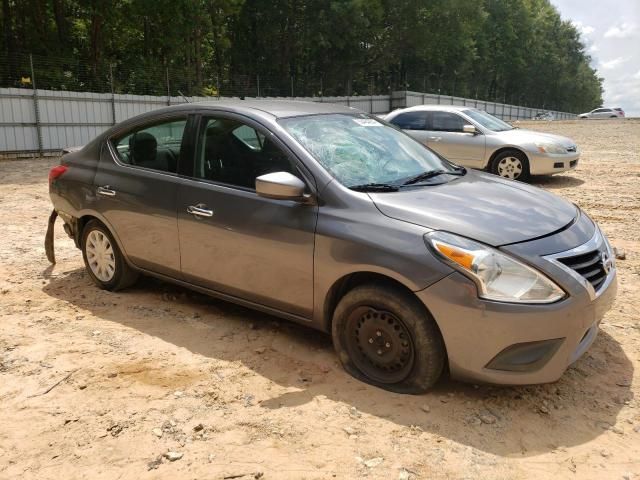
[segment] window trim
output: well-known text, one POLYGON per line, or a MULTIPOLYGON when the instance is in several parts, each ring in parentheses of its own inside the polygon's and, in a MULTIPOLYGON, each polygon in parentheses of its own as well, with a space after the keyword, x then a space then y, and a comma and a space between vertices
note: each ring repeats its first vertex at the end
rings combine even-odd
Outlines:
POLYGON ((198 143, 206 119, 213 117, 235 120, 259 131, 265 136, 265 142, 268 138, 281 150, 285 153, 299 173, 300 178, 304 183, 313 196, 317 196, 317 186, 315 178, 306 166, 290 148, 269 128, 253 118, 245 115, 225 110, 206 109, 195 112, 194 119, 193 138, 194 150, 191 156, 190 173, 181 175, 186 180, 199 183, 221 187, 236 191, 240 191, 253 194, 258 196, 255 189, 213 180, 195 177, 195 167, 200 147, 198 143))
POLYGON ((149 121, 149 119, 139 121, 133 124, 117 130, 107 137, 105 142, 113 160, 118 166, 148 172, 152 172, 172 177, 181 177, 179 161, 176 172, 171 172, 135 165, 123 163, 120 159, 115 146, 114 141, 116 137, 124 137, 130 132, 140 129, 139 127, 151 126, 155 125, 184 119, 186 121, 181 143, 181 151, 186 139, 190 138, 189 130, 193 128, 191 119, 193 115, 191 112, 182 112, 178 114, 174 113, 159 116, 149 121))

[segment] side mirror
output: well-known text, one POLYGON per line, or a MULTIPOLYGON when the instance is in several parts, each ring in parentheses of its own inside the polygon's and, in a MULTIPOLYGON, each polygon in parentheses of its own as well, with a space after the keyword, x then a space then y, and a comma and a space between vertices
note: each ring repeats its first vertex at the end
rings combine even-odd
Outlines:
POLYGON ((287 172, 282 171, 267 174, 257 177, 255 182, 256 192, 260 196, 268 198, 286 200, 305 200, 305 183, 297 177, 287 172))
POLYGON ((465 133, 469 133, 475 135, 478 133, 478 132, 475 126, 470 124, 468 124, 463 126, 463 132, 465 133))

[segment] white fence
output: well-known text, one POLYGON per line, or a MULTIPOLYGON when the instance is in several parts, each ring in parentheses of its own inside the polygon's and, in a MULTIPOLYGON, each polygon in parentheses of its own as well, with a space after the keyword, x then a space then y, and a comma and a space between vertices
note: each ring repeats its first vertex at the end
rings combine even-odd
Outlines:
MULTIPOLYGON (((114 124, 136 115, 166 106, 186 102, 182 97, 163 97, 117 94, 109 94, 0 88, 0 153, 4 155, 56 153, 66 146, 83 145, 114 124)), ((478 100, 402 91, 386 95, 343 97, 298 97, 294 99, 340 104, 354 107, 373 114, 384 114, 396 108, 425 104, 465 105, 479 108, 506 120, 530 119, 541 110, 478 100)), ((575 115, 561 112, 553 112, 556 119, 575 119, 575 115)), ((191 102, 217 99, 214 97, 188 97, 191 102)))
POLYGON ((428 105, 435 104, 471 107, 477 108, 504 120, 512 121, 519 120, 531 119, 540 112, 551 112, 556 120, 569 120, 577 118, 576 114, 513 105, 480 100, 426 93, 406 91, 392 93, 392 103, 393 109, 397 108, 408 107, 419 105, 428 105))

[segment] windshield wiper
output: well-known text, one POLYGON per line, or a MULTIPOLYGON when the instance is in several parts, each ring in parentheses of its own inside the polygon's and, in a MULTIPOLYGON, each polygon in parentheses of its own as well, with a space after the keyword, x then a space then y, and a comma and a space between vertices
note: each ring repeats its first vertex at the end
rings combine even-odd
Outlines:
POLYGON ((374 192, 394 192, 399 190, 399 186, 390 184, 380 183, 370 183, 366 184, 356 185, 348 187, 352 190, 363 192, 371 191, 374 192))
POLYGON ((465 175, 466 171, 465 167, 455 167, 455 170, 446 170, 440 169, 428 171, 419 174, 409 178, 404 181, 402 185, 409 185, 417 183, 437 176, 446 174, 451 175, 456 175, 460 176, 465 175))

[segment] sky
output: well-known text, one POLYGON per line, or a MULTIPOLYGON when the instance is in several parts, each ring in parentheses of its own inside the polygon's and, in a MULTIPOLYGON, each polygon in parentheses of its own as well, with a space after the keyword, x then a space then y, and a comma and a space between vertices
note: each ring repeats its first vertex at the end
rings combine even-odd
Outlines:
POLYGON ((578 29, 592 59, 592 67, 597 69, 599 76, 604 78, 604 107, 621 107, 628 116, 640 116, 640 0, 551 0, 552 4, 558 9, 563 19, 571 21, 578 29))

